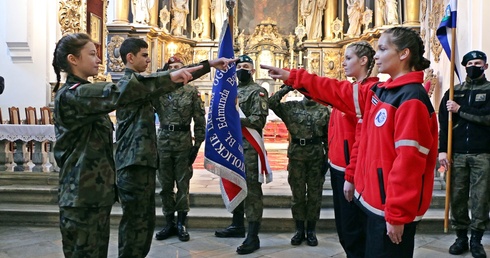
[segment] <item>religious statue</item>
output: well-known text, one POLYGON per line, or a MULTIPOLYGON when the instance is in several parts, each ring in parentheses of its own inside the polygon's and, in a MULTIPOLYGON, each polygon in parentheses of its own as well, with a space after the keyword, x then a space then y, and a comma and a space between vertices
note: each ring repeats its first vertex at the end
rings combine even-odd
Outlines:
POLYGON ((353 37, 359 36, 361 32, 361 27, 362 23, 363 13, 360 2, 360 0, 347 0, 347 6, 348 4, 347 10, 349 25, 346 35, 353 37))
POLYGON ((244 53, 245 44, 245 40, 244 29, 242 29, 241 33, 238 35, 237 40, 238 45, 240 50, 240 55, 243 55, 244 53))
POLYGON ((226 6, 225 0, 211 0, 211 6, 210 4, 211 14, 211 21, 214 25, 215 31, 215 40, 219 39, 224 21, 227 19, 228 14, 228 10, 226 6))
POLYGON ((188 4, 188 0, 172 0, 172 11, 173 17, 171 27, 171 31, 173 35, 178 36, 182 36, 183 34, 183 30, 187 30, 187 15, 189 12, 188 4))
POLYGON ((162 24, 162 28, 164 31, 164 32, 168 33, 167 26, 167 25, 170 21, 170 13, 167 7, 167 5, 165 5, 160 11, 160 21, 162 24))
POLYGON ((300 8, 301 14, 305 22, 306 30, 307 40, 321 40, 322 34, 322 19, 325 7, 326 7, 326 0, 302 0, 300 8))
POLYGON ((399 24, 398 17, 398 9, 397 5, 398 5, 396 0, 379 0, 379 4, 380 8, 383 12, 383 16, 384 24, 387 25, 395 25, 399 24))
POLYGON ((154 4, 154 0, 131 0, 132 5, 131 6, 132 13, 133 17, 133 22, 147 25, 150 21, 150 11, 154 4))

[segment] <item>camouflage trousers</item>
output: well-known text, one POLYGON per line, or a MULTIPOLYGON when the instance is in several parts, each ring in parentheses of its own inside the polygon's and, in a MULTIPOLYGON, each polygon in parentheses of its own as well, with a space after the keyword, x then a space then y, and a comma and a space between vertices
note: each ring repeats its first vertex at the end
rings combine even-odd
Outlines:
POLYGON ((189 166, 189 151, 164 151, 159 154, 160 160, 159 169, 157 175, 162 188, 160 195, 162 199, 162 209, 164 215, 171 214, 177 211, 189 212, 189 190, 190 180, 193 174, 192 166, 189 166), (174 186, 177 185, 177 193, 174 192, 174 186))
POLYGON ((453 158, 451 177, 451 224, 455 230, 462 229, 466 229, 470 228, 476 230, 484 231, 489 223, 489 213, 490 209, 489 205, 490 197, 490 154, 462 154, 454 153, 453 158), (471 221, 468 213, 468 207, 471 211, 471 221))
POLYGON ((60 207, 60 229, 62 237, 63 252, 66 257, 103 257, 107 257, 110 231, 110 215, 112 206, 105 206, 103 207, 94 208, 78 207, 60 207))
POLYGON ((154 168, 143 166, 130 166, 117 171, 117 180, 118 194, 121 204, 123 213, 119 227, 119 257, 146 257, 150 249, 153 234, 155 226, 155 193, 156 171, 154 168))
POLYGON ((245 159, 245 166, 246 182, 248 191, 247 196, 244 201, 244 206, 246 217, 249 222, 261 222, 262 218, 263 210, 263 194, 258 174, 258 153, 253 149, 245 149, 244 153, 245 159))
POLYGON ((299 160, 290 158, 288 164, 288 180, 292 193, 292 207, 291 207, 293 219, 305 221, 315 221, 319 220, 322 198, 323 185, 325 180, 324 174, 322 170, 324 162, 323 156, 321 159, 309 160, 299 160))

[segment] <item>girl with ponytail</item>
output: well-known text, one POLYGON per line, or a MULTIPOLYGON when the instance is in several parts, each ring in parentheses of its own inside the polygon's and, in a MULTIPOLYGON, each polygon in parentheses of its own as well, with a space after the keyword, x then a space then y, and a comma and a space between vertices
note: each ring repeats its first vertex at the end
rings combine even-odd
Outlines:
MULTIPOLYGON (((344 190, 353 194, 354 186, 344 179, 346 169, 350 163, 350 159, 352 155, 352 148, 355 141, 356 125, 358 124, 360 113, 356 115, 345 113, 333 107, 329 122, 328 133, 328 143, 331 186, 332 186, 335 218, 336 227, 340 242, 348 257, 364 257, 365 236, 362 211, 352 201, 352 197, 348 200, 344 195, 344 190)), ((366 88, 369 88, 379 81, 377 77, 369 77, 374 67, 374 59, 375 51, 371 45, 365 41, 360 41, 351 44, 345 49, 344 60, 342 64, 347 77, 352 77, 355 82, 351 84, 346 81, 339 81, 338 83, 346 84, 352 88, 354 94, 358 94, 366 88)))
POLYGON ((366 227, 365 257, 413 257, 414 239, 417 224, 428 209, 431 202, 438 143, 438 128, 436 115, 429 98, 423 86, 423 70, 431 63, 423 57, 424 51, 422 40, 417 32, 412 29, 403 27, 394 27, 385 31, 378 40, 378 49, 374 57, 379 72, 388 74, 390 78, 385 82, 361 89, 358 94, 350 87, 336 83, 331 79, 311 74, 302 69, 288 71, 261 64, 262 69, 268 69, 272 79, 278 79, 320 102, 329 104, 347 114, 360 115, 362 123, 358 125, 358 133, 349 165, 346 170, 345 180, 355 185, 354 197, 346 191, 346 198, 351 197, 365 215, 366 227))

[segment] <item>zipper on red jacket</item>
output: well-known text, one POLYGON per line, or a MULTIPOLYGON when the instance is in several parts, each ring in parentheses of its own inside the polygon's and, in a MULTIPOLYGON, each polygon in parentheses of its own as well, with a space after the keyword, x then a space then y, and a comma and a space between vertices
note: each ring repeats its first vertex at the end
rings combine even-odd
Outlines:
POLYGON ((344 156, 346 165, 347 167, 350 163, 349 145, 349 144, 347 139, 345 140, 344 141, 344 156))
POLYGON ((425 184, 424 183, 425 179, 425 175, 422 175, 422 182, 421 191, 420 191, 421 193, 419 203, 418 210, 420 210, 423 200, 425 184))
POLYGON ((385 203, 386 195, 384 185, 383 172, 382 168, 378 168, 377 170, 378 178, 378 182, 380 190, 381 203, 384 205, 385 203))

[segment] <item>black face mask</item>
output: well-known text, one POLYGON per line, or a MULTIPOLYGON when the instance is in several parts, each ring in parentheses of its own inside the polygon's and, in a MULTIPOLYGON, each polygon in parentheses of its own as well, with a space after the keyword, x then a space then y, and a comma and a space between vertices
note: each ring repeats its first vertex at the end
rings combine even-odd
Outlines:
POLYGON ((243 83, 248 83, 250 81, 251 77, 251 72, 250 70, 240 69, 241 70, 237 70, 236 72, 238 80, 243 83))
POLYGON ((470 67, 466 67, 467 76, 472 79, 476 79, 480 77, 484 72, 484 67, 472 66, 468 66, 470 67))

